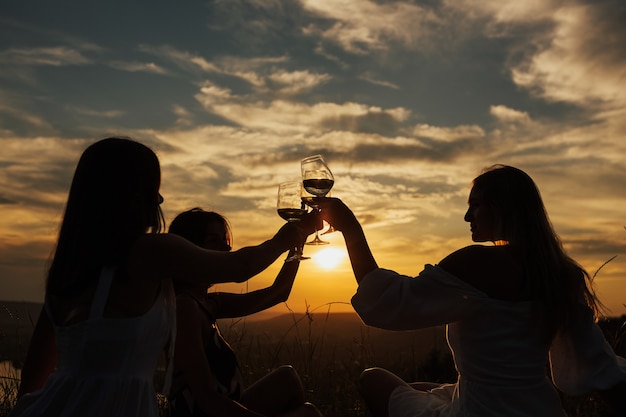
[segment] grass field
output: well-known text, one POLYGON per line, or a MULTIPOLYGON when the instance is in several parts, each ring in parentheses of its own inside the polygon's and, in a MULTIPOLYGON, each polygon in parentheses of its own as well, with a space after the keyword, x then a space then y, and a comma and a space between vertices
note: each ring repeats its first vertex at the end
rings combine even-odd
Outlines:
MULTIPOLYGON (((367 412, 359 395, 356 383, 360 372, 367 367, 380 366, 389 369, 408 381, 454 382, 456 375, 451 356, 446 345, 443 327, 407 332, 391 332, 364 326, 354 313, 332 313, 332 305, 326 305, 305 313, 289 313, 266 320, 247 319, 223 321, 219 324, 222 332, 238 354, 245 382, 250 383, 260 378, 270 370, 282 364, 292 364, 301 376, 306 388, 308 400, 316 404, 326 417, 368 417, 367 412)), ((19 374, 9 363, 18 368, 23 360, 40 306, 35 303, 0 303, 0 410, 0 417, 5 416, 14 404, 15 391, 19 381, 19 374)), ((572 398, 563 395, 563 403, 570 417, 604 417, 608 415, 594 396, 572 398)), ((626 352, 619 338, 624 318, 605 321, 601 323, 608 340, 623 356, 626 352)))

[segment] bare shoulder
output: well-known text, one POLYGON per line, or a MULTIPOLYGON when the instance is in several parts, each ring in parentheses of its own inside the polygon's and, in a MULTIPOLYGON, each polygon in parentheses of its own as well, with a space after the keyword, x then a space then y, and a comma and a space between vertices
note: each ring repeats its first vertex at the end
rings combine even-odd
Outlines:
POLYGON ((158 234, 146 234, 137 239, 131 251, 130 263, 134 268, 136 272, 147 274, 158 279, 169 279, 175 277, 184 271, 186 266, 197 263, 202 251, 199 247, 179 236, 174 234, 162 233, 158 234))
POLYGON ((195 246, 179 235, 168 233, 147 233, 138 238, 135 244, 135 248, 139 250, 147 250, 153 253, 162 251, 164 252, 181 247, 187 250, 191 247, 195 246))
POLYGON ((501 263, 505 253, 499 248, 494 246, 476 245, 471 245, 452 252, 440 261, 438 265, 447 271, 462 278, 461 274, 457 273, 464 271, 484 271, 486 266, 501 263))
POLYGON ((458 250, 443 258, 438 266, 494 298, 513 301, 518 301, 527 298, 524 286, 523 270, 510 251, 508 247, 502 246, 471 245, 458 250))
POLYGON ((491 251, 495 247, 490 247, 483 245, 479 245, 477 244, 464 247, 453 252, 448 255, 441 261, 440 260, 439 266, 448 265, 454 265, 463 263, 465 267, 467 263, 471 264, 477 262, 479 258, 487 256, 491 251))

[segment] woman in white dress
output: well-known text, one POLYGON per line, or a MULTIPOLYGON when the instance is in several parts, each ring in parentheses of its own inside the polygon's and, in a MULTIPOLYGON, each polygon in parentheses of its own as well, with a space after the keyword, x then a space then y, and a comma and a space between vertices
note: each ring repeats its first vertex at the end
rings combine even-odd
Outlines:
POLYGON ((458 417, 566 417, 556 387, 569 394, 579 395, 597 391, 618 416, 626 416, 626 361, 615 354, 595 322, 599 303, 592 289, 589 276, 584 269, 566 254, 549 220, 537 187, 527 174, 515 167, 496 165, 486 170, 474 180, 464 221, 469 221, 473 242, 494 242, 491 246, 474 244, 453 252, 435 265, 428 265, 415 279, 379 268, 370 250, 361 226, 350 209, 337 199, 327 199, 322 208, 322 217, 343 233, 358 286, 351 302, 365 324, 391 330, 407 330, 447 324, 448 343, 453 353, 459 379, 453 384, 437 384, 425 382, 407 383, 393 373, 380 368, 367 369, 362 373, 360 382, 363 398, 375 417, 453 416, 458 417), (552 381, 545 370, 549 365, 552 381))
POLYGON ((45 302, 34 331, 23 369, 17 404, 9 416, 153 417, 159 415, 153 379, 158 357, 168 344, 170 356, 175 326, 175 307, 171 279, 208 285, 224 280, 242 282, 262 271, 283 253, 302 242, 315 228, 313 220, 284 225, 274 237, 259 245, 230 252, 205 250, 179 236, 160 232, 163 227, 160 188, 160 168, 157 156, 146 146, 125 138, 109 138, 94 143, 85 150, 78 163, 72 182, 56 248, 47 277, 45 302))

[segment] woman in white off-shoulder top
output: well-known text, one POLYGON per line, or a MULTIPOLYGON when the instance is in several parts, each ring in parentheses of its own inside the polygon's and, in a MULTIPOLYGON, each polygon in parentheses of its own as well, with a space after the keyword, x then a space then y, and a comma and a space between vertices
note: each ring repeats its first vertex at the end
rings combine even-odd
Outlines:
POLYGON ((470 222, 473 242, 493 242, 494 245, 470 245, 448 255, 436 265, 427 265, 417 277, 409 277, 378 267, 359 223, 350 209, 338 199, 326 199, 322 207, 322 217, 343 233, 358 286, 351 302, 365 324, 391 330, 407 330, 447 324, 448 343, 453 353, 459 379, 453 385, 422 382, 407 383, 389 371, 379 368, 366 369, 361 376, 361 388, 364 400, 374 416, 407 417, 429 416, 471 417, 566 417, 557 390, 576 396, 597 391, 609 407, 619 416, 626 416, 626 360, 616 355, 605 339, 595 320, 600 304, 592 289, 589 274, 566 254, 557 235, 552 227, 535 183, 526 173, 514 167, 497 165, 487 169, 473 181, 465 221, 470 222))

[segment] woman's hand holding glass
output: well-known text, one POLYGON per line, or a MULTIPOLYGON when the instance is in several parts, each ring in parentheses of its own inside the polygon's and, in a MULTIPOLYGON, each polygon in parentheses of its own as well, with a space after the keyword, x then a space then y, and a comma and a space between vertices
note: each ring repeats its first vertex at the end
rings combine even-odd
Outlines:
MULTIPOLYGON (((322 155, 317 154, 301 160, 301 166, 302 182, 304 187, 305 193, 302 198, 304 202, 315 210, 318 210, 317 202, 328 195, 334 184, 334 177, 330 169, 326 163, 322 155)), ((314 239, 306 244, 315 245, 320 245, 330 243, 320 239, 317 229, 314 239)), ((333 231, 332 227, 325 233, 329 233, 333 231)))
POLYGON ((321 215, 322 219, 327 222, 336 230, 343 231, 359 225, 359 223, 354 214, 351 210, 340 198, 328 197, 327 198, 319 199, 316 203, 321 215))
MULTIPOLYGON (((302 200, 303 189, 302 183, 297 181, 280 183, 278 188, 277 209, 278 215, 290 223, 295 223, 299 224, 302 219, 307 215, 307 211, 306 206, 302 200)), ((298 245, 295 249, 295 253, 287 258, 285 262, 289 262, 297 260, 304 260, 310 258, 302 256, 302 246, 298 245)))

